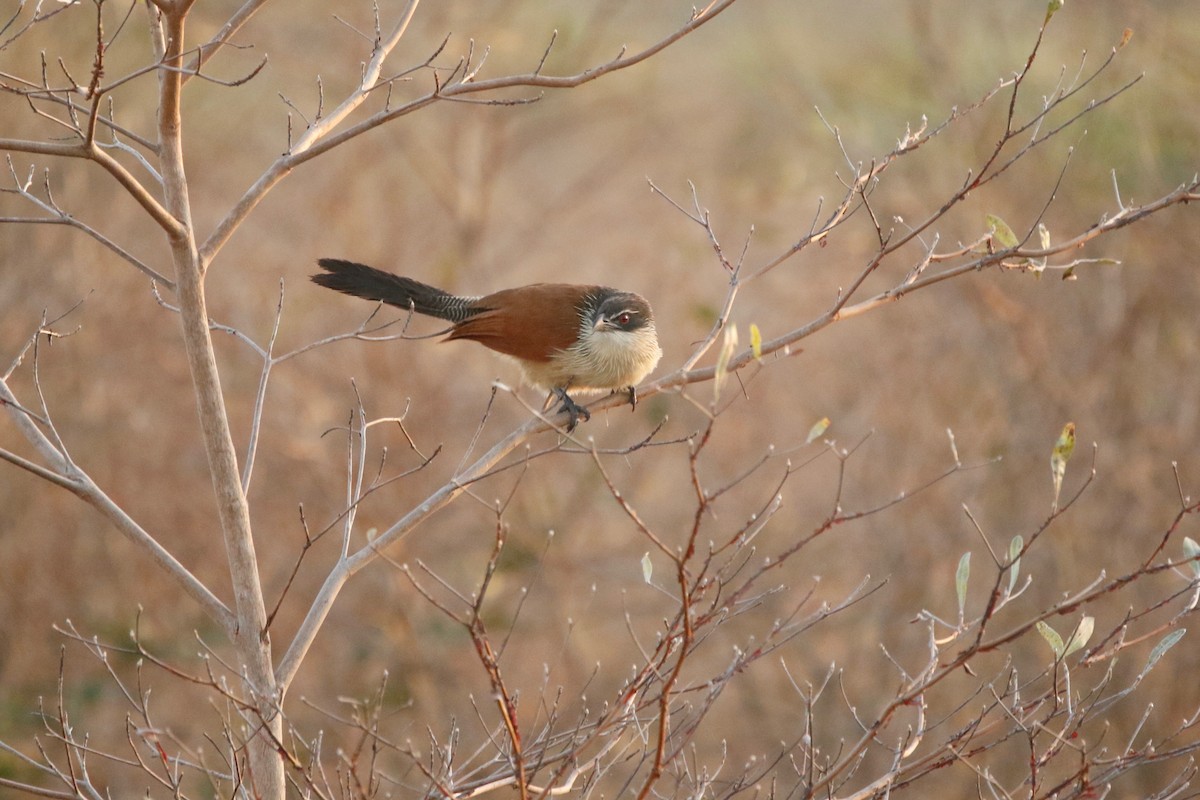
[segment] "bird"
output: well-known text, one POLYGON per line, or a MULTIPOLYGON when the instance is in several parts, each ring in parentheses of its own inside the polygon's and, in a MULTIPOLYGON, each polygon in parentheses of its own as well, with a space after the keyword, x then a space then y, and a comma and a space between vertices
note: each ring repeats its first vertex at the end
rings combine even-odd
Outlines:
POLYGON ((323 271, 310 277, 318 285, 360 298, 381 302, 452 323, 445 341, 469 339, 516 360, 527 382, 548 391, 546 406, 555 398, 562 402, 558 412, 568 414, 567 433, 573 431, 580 420, 590 420, 590 412, 568 394, 626 391, 635 411, 637 403, 636 386, 653 371, 662 356, 651 305, 639 294, 597 285, 541 283, 506 289, 482 296, 459 296, 404 276, 343 259, 321 258, 317 263, 323 271))

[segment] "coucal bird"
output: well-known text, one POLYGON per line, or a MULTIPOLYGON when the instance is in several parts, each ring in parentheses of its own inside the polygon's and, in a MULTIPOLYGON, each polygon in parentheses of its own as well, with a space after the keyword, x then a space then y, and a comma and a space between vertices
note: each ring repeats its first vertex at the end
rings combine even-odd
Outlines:
POLYGON ((636 407, 636 385, 654 369, 662 355, 650 306, 642 296, 602 286, 540 283, 496 292, 485 296, 457 296, 418 281, 353 262, 326 258, 317 262, 325 272, 311 276, 314 283, 357 297, 377 301, 452 322, 446 341, 458 339, 473 340, 517 360, 528 382, 549 391, 563 403, 560 409, 569 415, 567 430, 572 431, 580 419, 590 419, 590 413, 572 399, 568 392, 628 391, 631 404, 636 407))

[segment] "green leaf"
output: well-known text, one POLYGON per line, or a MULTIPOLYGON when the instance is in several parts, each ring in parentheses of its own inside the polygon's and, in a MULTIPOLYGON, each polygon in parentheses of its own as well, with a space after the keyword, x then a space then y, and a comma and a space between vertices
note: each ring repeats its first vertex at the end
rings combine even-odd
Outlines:
POLYGON ((1054 494, 1053 507, 1056 511, 1066 466, 1073 452, 1076 442, 1076 425, 1072 422, 1066 422, 1053 448, 1050 461, 1051 465, 1054 494))
MULTIPOLYGON (((1184 537, 1183 543, 1183 547, 1185 558, 1193 559, 1200 555, 1200 545, 1194 540, 1189 537, 1184 537)), ((1196 577, 1200 578, 1200 561, 1192 561, 1190 565, 1196 577)))
POLYGON ((1173 647, 1183 636, 1187 629, 1181 628, 1167 635, 1154 647, 1149 656, 1145 667, 1142 672, 1143 676, 1151 670, 1167 651, 1173 647))
POLYGON ((1047 23, 1053 15, 1063 7, 1065 0, 1049 0, 1045 19, 1047 23))
POLYGON ((996 215, 990 213, 986 215, 986 222, 995 240, 1001 244, 1005 249, 1018 247, 1019 241, 1009 225, 996 215))
POLYGON ((957 567, 955 580, 960 618, 965 610, 966 595, 970 571, 970 558, 971 554, 968 550, 961 557, 957 567))
POLYGON ((1012 592, 1017 582, 1020 568, 1020 560, 1019 555, 1023 548, 1023 538, 1019 533, 1011 539, 1008 556, 1011 564, 1009 583, 1009 592, 1012 592))
POLYGON ((807 436, 805 444, 809 444, 821 436, 827 431, 831 424, 831 420, 827 417, 823 417, 811 426, 807 436))
POLYGON ((754 358, 761 362, 762 354, 762 337, 761 332, 756 324, 751 323, 749 328, 751 341, 751 347, 754 358))
POLYGON ((736 349, 738 340, 737 326, 729 325, 724 330, 723 344, 719 352, 715 368, 714 381, 714 403, 719 399, 721 390, 727 375, 728 364, 736 349))
POLYGON ((644 580, 647 584, 651 583, 653 567, 648 550, 643 556, 641 560, 641 566, 644 580))
POLYGON ((1036 626, 1038 631, 1051 647, 1055 655, 1056 660, 1062 656, 1064 649, 1064 644, 1059 634, 1044 621, 1037 621, 1036 626))
POLYGON ((1088 616, 1084 616, 1072 634, 1068 644, 1064 653, 1064 657, 1073 653, 1084 647, 1091 637, 1094 631, 1094 617, 1088 616))

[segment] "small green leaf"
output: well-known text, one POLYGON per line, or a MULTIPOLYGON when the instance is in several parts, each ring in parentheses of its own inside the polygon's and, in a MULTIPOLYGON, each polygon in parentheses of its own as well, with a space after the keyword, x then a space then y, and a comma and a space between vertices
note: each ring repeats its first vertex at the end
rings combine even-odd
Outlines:
POLYGON ((1045 18, 1045 23, 1048 23, 1052 16, 1063 7, 1065 0, 1049 0, 1045 18))
POLYGON ((1168 650, 1172 648, 1183 636, 1187 629, 1181 628, 1172 632, 1166 636, 1154 647, 1149 656, 1145 667, 1142 673, 1143 676, 1150 671, 1168 650))
POLYGON ((756 324, 751 323, 749 328, 751 341, 751 347, 754 358, 761 362, 762 354, 762 337, 761 332, 756 324))
POLYGON ((1053 650, 1056 659, 1061 657, 1064 650, 1064 645, 1062 640, 1058 633, 1044 621, 1037 621, 1036 626, 1037 630, 1053 650))
POLYGON ((831 424, 831 420, 827 417, 823 417, 812 425, 808 433, 805 444, 809 444, 821 436, 827 431, 831 424))
POLYGON ((725 328, 724 333, 723 343, 716 362, 714 377, 714 402, 718 401, 722 387, 727 376, 728 365, 737 347, 738 335, 736 326, 730 325, 725 328))
POLYGON ((1018 247, 1019 241, 1009 225, 996 215, 990 213, 986 215, 986 222, 995 240, 1001 244, 1005 249, 1018 247))
POLYGON ((966 595, 970 572, 970 558, 971 554, 968 550, 961 557, 957 568, 955 581, 960 618, 965 610, 966 595))
POLYGON ((1008 553, 1011 564, 1009 584, 1009 592, 1011 593, 1015 587, 1018 578, 1020 566, 1020 560, 1019 555, 1023 548, 1023 538, 1020 534, 1016 534, 1010 542, 1009 553, 1008 553))
POLYGON ((641 566, 644 580, 647 584, 651 583, 653 567, 648 550, 643 556, 641 560, 641 566))
MULTIPOLYGON (((1185 558, 1194 559, 1200 555, 1200 545, 1194 540, 1189 537, 1184 537, 1183 543, 1183 547, 1185 558)), ((1190 565, 1196 577, 1200 578, 1200 561, 1193 560, 1190 565)))
POLYGON ((1070 655, 1085 646, 1090 639, 1094 631, 1094 617, 1088 616, 1084 616, 1075 630, 1072 634, 1065 651, 1064 656, 1070 655))
POLYGON ((1054 494, 1053 507, 1056 511, 1067 463, 1072 455, 1076 441, 1076 425, 1072 422, 1068 422, 1064 426, 1053 448, 1050 461, 1051 465, 1054 494))

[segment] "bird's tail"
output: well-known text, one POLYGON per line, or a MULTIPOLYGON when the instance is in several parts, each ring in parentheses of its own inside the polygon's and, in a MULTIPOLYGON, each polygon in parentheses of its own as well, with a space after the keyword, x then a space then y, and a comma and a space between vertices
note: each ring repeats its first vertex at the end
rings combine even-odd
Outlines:
POLYGON ((414 280, 357 263, 339 259, 323 258, 317 262, 325 272, 311 276, 312 281, 322 286, 360 298, 379 301, 422 314, 457 323, 462 321, 478 311, 473 305, 478 298, 458 296, 414 280))

